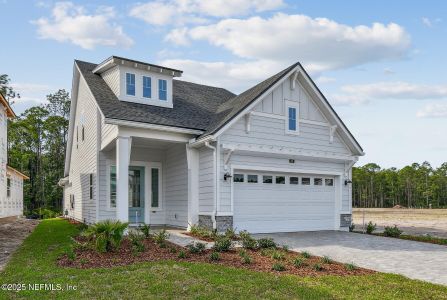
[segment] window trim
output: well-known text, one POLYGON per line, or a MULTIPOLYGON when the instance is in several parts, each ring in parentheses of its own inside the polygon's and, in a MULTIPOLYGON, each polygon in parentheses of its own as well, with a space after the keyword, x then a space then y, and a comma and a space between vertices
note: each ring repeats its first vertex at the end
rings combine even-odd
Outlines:
POLYGON ((167 80, 165 79, 159 78, 158 81, 158 99, 161 101, 166 101, 168 100, 167 85, 167 80), (161 94, 163 91, 165 94, 165 99, 162 99, 161 94), (164 91, 162 88, 163 88, 161 83, 164 83, 165 87, 164 91))
POLYGON ((129 97, 136 97, 136 74, 134 73, 129 72, 125 72, 125 95, 129 97), (128 88, 127 75, 133 75, 134 83, 133 82, 134 93, 133 95, 128 93, 128 88))
POLYGON ((300 102, 290 101, 286 100, 285 103, 285 133, 288 134, 295 135, 299 135, 300 133, 300 127, 299 122, 300 124, 299 117, 300 113, 299 106, 300 102), (289 108, 293 108, 295 109, 296 117, 296 121, 295 119, 296 125, 296 130, 290 130, 289 127, 289 108))
POLYGON ((142 98, 148 99, 152 99, 152 77, 150 76, 142 75, 142 98), (149 89, 149 97, 144 96, 145 87, 149 89), (149 79, 149 87, 146 87, 145 84, 145 80, 146 78, 149 79))

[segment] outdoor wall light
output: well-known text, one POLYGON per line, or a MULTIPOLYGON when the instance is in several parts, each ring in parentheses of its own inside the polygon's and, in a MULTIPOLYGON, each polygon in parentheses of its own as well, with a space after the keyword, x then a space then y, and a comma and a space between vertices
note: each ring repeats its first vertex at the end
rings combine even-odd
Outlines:
POLYGON ((345 180, 345 186, 352 183, 352 181, 350 180, 345 180))
POLYGON ((224 181, 227 181, 227 179, 232 177, 232 175, 231 174, 227 172, 227 173, 224 174, 224 181))

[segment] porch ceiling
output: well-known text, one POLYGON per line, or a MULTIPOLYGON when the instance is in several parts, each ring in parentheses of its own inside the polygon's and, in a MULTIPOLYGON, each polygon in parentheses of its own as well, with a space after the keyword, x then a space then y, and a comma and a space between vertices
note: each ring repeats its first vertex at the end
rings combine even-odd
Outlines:
POLYGON ((172 142, 143 138, 137 137, 133 137, 132 140, 132 147, 140 147, 156 149, 167 149, 173 145, 174 144, 179 144, 177 143, 172 142))

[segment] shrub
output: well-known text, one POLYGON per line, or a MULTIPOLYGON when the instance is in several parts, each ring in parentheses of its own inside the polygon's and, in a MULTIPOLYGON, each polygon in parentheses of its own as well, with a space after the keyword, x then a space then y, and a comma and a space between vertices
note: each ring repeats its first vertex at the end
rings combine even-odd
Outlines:
POLYGON ((177 257, 182 259, 186 258, 186 254, 185 251, 181 250, 178 255, 179 256, 177 257))
POLYGON ((136 232, 131 231, 130 233, 129 231, 128 237, 131 243, 132 247, 132 249, 136 252, 144 252, 145 248, 145 247, 143 243, 144 236, 136 232))
POLYGON ((213 249, 218 252, 226 252, 230 250, 233 244, 231 239, 225 236, 224 236, 217 238, 214 244, 213 249))
POLYGON ((247 254, 246 250, 242 249, 240 250, 239 251, 239 256, 242 257, 246 256, 247 254))
POLYGON ((243 256, 242 257, 242 263, 245 264, 251 264, 252 260, 250 256, 247 254, 243 256))
POLYGON ((261 249, 260 251, 260 255, 263 256, 270 256, 271 254, 271 250, 269 249, 261 249))
POLYGON ((355 228, 355 224, 354 223, 350 223, 352 224, 349 226, 349 232, 353 232, 355 228))
POLYGON ((372 223, 372 221, 370 221, 367 225, 367 226, 366 230, 367 234, 372 234, 376 229, 376 224, 372 223))
POLYGON ((301 253, 302 257, 306 258, 310 258, 310 256, 311 256, 309 252, 305 251, 302 251, 301 253))
POLYGON ((333 262, 331 258, 327 256, 323 256, 321 260, 322 260, 322 263, 327 264, 331 264, 333 262))
POLYGON ((161 247, 165 247, 166 245, 166 241, 169 237, 170 236, 165 229, 162 230, 154 234, 154 241, 161 247))
POLYGON ((345 269, 349 271, 353 271, 353 270, 357 269, 356 265, 352 263, 346 263, 345 265, 345 269))
POLYGON ((274 242, 272 238, 262 238, 258 240, 257 241, 258 247, 261 248, 276 248, 277 246, 275 242, 274 242))
POLYGON ((89 242, 82 242, 77 240, 73 238, 71 238, 71 239, 73 243, 73 249, 80 249, 78 250, 84 251, 90 248, 89 242))
POLYGON ((175 253, 177 253, 177 249, 174 247, 170 247, 170 252, 174 254, 175 253))
POLYGON ((246 231, 241 231, 239 234, 242 244, 242 247, 246 249, 256 249, 257 247, 257 241, 246 231))
POLYGON ((288 250, 289 252, 289 246, 288 245, 284 245, 283 244, 282 249, 287 252, 288 250))
POLYGON ((300 257, 297 257, 293 262, 294 266, 298 268, 302 267, 304 264, 304 259, 300 257))
POLYGON ((395 238, 399 237, 402 233, 402 232, 395 224, 394 227, 385 226, 384 231, 384 235, 388 237, 395 237, 395 238))
POLYGON ((143 234, 146 239, 148 239, 150 236, 150 225, 146 224, 142 225, 141 224, 138 228, 141 233, 143 234))
POLYGON ((284 258, 284 254, 282 252, 278 251, 274 251, 272 254, 271 258, 277 260, 283 260, 284 258))
POLYGON ((318 263, 315 263, 312 267, 313 270, 318 271, 322 271, 323 269, 322 265, 318 263))
POLYGON ((230 239, 233 240, 237 238, 237 236, 234 228, 228 228, 225 232, 225 236, 230 239))
POLYGON ((206 249, 206 245, 204 243, 198 242, 194 242, 188 245, 187 246, 187 247, 190 253, 201 253, 206 249))
POLYGON ((66 253, 67 257, 70 261, 74 261, 76 258, 76 253, 75 253, 73 248, 71 246, 70 248, 66 250, 66 253))
POLYGON ((210 260, 213 261, 218 261, 220 260, 220 256, 218 252, 212 252, 210 256, 210 260))
POLYGON ((210 230, 204 227, 197 224, 194 224, 190 226, 190 233, 195 236, 203 238, 208 238, 213 239, 216 237, 217 233, 217 231, 215 230, 210 230))
POLYGON ((279 263, 275 263, 274 265, 273 263, 272 270, 279 271, 285 271, 285 266, 283 264, 279 263))
POLYGON ((86 230, 85 235, 90 238, 94 240, 95 248, 100 252, 105 252, 112 251, 116 249, 120 246, 123 239, 124 233, 128 226, 128 223, 122 223, 119 221, 115 221, 108 220, 99 222, 91 226, 86 230))

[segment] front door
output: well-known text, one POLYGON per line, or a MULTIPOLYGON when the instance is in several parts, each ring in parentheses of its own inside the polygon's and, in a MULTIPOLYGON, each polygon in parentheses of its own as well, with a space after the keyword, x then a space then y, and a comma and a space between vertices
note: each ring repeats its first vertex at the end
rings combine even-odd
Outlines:
POLYGON ((129 169, 129 205, 129 223, 144 223, 144 213, 145 193, 144 189, 145 185, 144 183, 145 169, 144 167, 130 166, 129 169))

